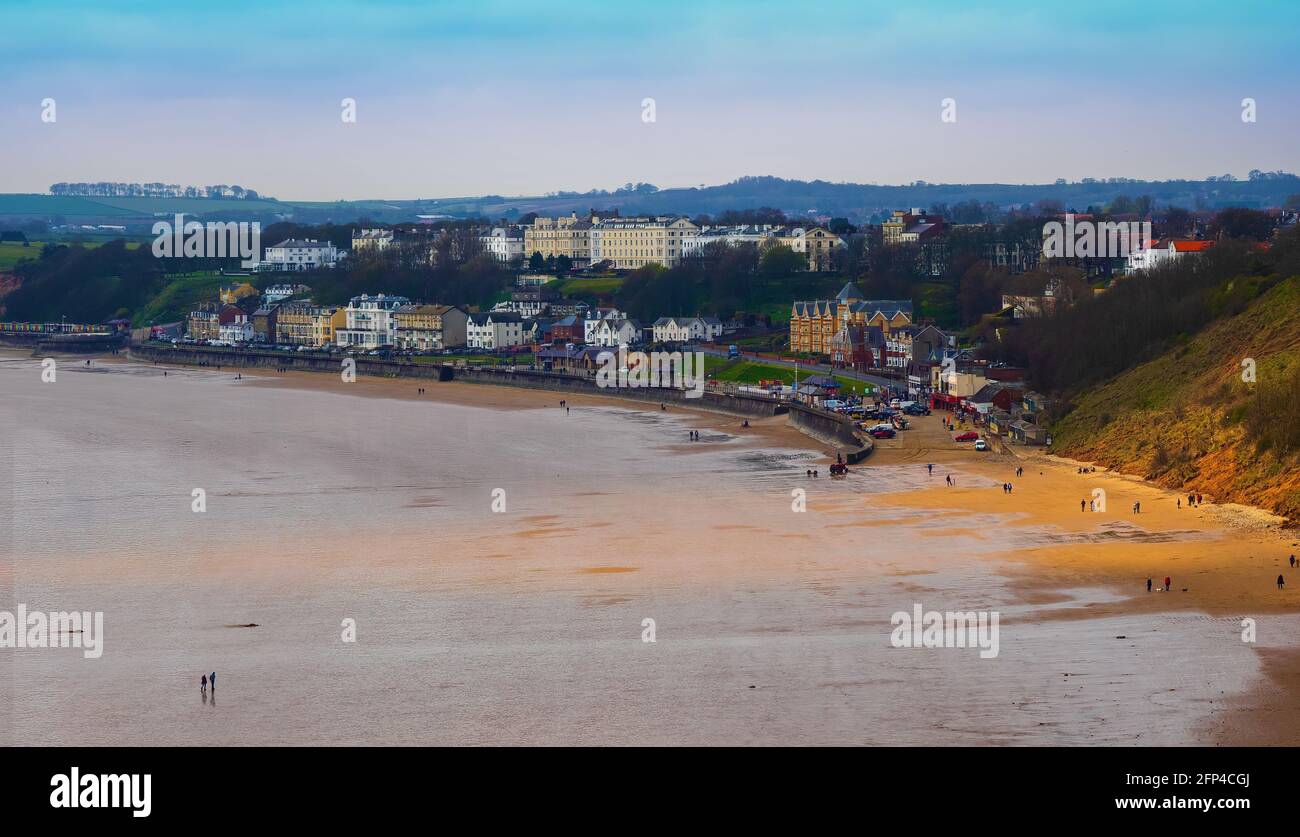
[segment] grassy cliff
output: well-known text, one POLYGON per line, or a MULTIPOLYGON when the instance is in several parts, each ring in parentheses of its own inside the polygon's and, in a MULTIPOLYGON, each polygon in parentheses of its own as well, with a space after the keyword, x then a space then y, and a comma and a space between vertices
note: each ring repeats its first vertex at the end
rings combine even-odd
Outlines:
POLYGON ((1201 492, 1218 501, 1240 502, 1269 509, 1300 522, 1300 276, 1277 283, 1237 315, 1219 319, 1153 360, 1129 370, 1076 399, 1073 410, 1054 426, 1054 451, 1070 457, 1092 461, 1175 488, 1201 492), (1245 381, 1249 368, 1253 361, 1255 382, 1245 381))

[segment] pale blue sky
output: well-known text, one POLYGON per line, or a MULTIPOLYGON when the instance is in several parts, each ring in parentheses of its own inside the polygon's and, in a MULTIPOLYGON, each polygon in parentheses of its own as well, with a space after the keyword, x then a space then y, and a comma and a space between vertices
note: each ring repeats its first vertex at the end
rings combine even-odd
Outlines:
POLYGON ((746 2, 505 2, 224 2, 220 4, 5 0, 0 15, 0 151, 0 191, 44 191, 52 181, 99 180, 236 183, 287 199, 402 198, 616 187, 629 180, 668 186, 723 182, 748 173, 860 182, 1036 182, 1088 176, 1189 177, 1259 168, 1299 170, 1300 103, 1294 89, 1300 6, 1290 1, 1189 4, 1185 2, 998 3, 746 2), (356 125, 338 119, 344 96, 358 100, 356 125), (1242 123, 1240 100, 1258 100, 1258 122, 1242 123), (957 99, 957 123, 940 122, 940 101, 957 99), (55 98, 58 122, 42 124, 40 101, 55 98), (641 122, 641 100, 656 99, 657 122, 641 122))

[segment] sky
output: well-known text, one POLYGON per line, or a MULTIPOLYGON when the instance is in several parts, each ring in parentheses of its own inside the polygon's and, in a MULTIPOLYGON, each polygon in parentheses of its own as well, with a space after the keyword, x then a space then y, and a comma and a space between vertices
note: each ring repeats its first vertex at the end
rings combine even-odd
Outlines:
POLYGON ((0 192, 45 192, 54 181, 106 181, 237 184, 284 200, 399 199, 611 189, 633 181, 665 187, 723 183, 748 174, 859 183, 1049 182, 1061 177, 1199 178, 1254 169, 1300 171, 1300 95, 1295 91, 1300 5, 1292 0, 1211 2, 900 2, 555 0, 224 2, 215 3, 60 0, 0 0, 0 192), (1255 100, 1255 122, 1242 121, 1244 98, 1255 100), (343 99, 355 100, 355 122, 343 121, 343 99))

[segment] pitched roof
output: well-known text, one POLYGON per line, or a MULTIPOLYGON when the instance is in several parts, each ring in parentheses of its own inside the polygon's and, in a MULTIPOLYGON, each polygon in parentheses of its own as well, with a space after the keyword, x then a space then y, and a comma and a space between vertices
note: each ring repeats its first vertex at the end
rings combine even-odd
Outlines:
POLYGON ((837 295, 836 300, 842 303, 851 300, 859 300, 864 298, 864 294, 853 281, 846 283, 837 295))

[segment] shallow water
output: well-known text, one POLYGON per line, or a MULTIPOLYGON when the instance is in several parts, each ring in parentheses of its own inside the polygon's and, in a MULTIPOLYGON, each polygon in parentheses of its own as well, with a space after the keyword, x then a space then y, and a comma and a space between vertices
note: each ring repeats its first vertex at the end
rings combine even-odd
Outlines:
MULTIPOLYGON (((0 649, 0 744, 814 743, 821 744, 1184 743, 1227 695, 1201 674, 1212 669, 1244 691, 1260 674, 1233 621, 1181 614, 1032 622, 1000 572, 999 554, 1061 536, 1014 526, 1009 515, 962 515, 958 526, 939 513, 887 509, 888 492, 931 484, 923 466, 859 468, 845 480, 807 479, 814 451, 757 449, 752 441, 713 430, 684 452, 687 418, 618 408, 498 410, 258 385, 227 373, 102 364, 89 371, 63 363, 56 384, 42 384, 35 360, 0 359, 0 414, 7 429, 0 455, 0 608, 103 611, 105 653, 92 661, 75 649, 0 649), (972 648, 892 648, 890 616, 919 602, 926 609, 1001 612, 1000 656, 985 660, 972 648), (216 669, 216 698, 199 695, 198 677, 216 669), (807 513, 791 512, 792 490, 807 493, 807 513), (344 619, 356 620, 357 642, 341 641, 344 619), (206 491, 206 512, 191 511, 195 488, 206 491), (646 618, 655 619, 655 643, 641 641, 646 618), (494 489, 505 490, 506 511, 493 512, 494 489)), ((1059 608, 1115 599, 1108 591, 1080 590, 1059 608)))

